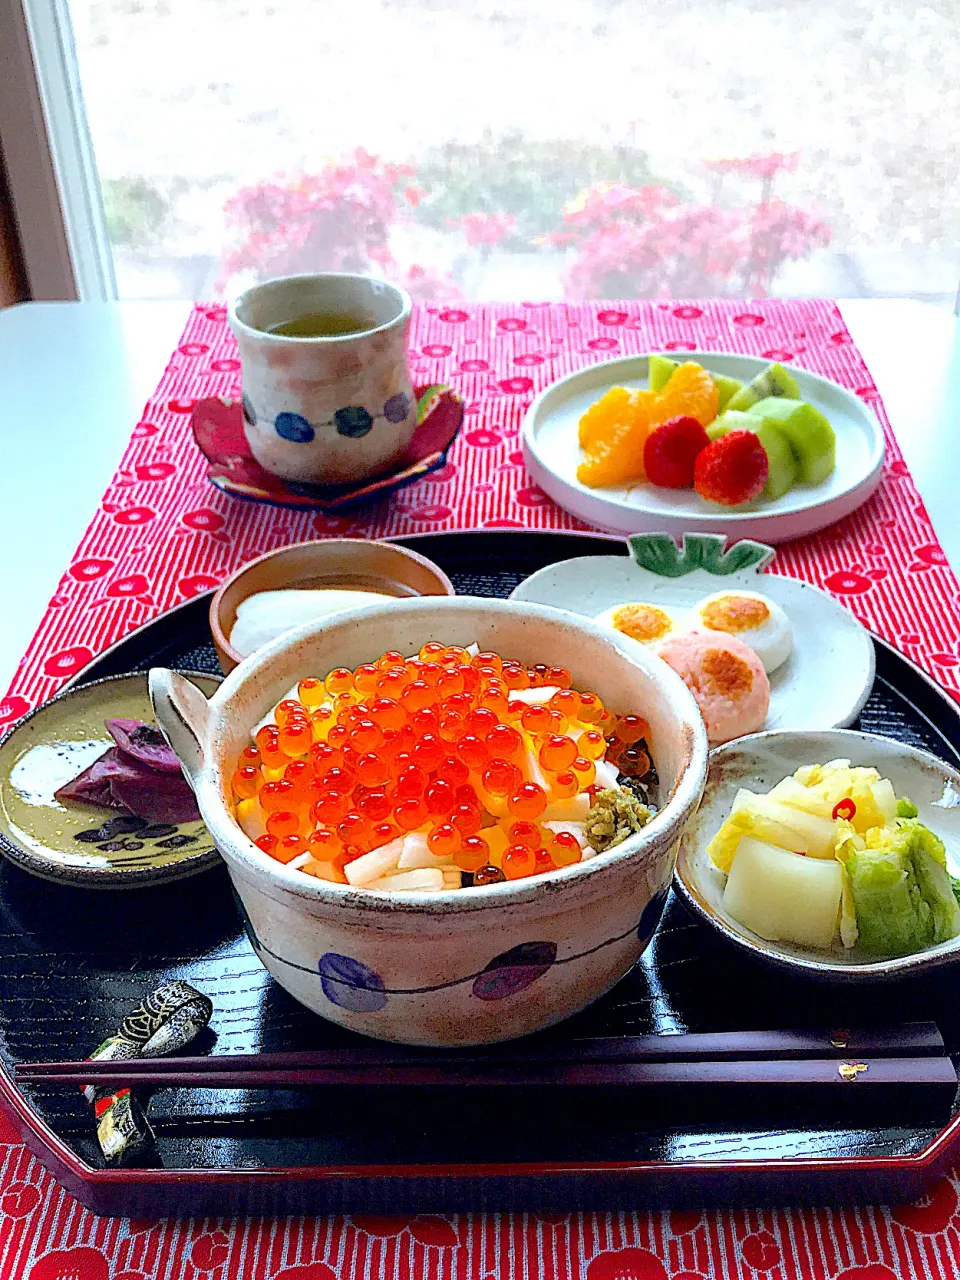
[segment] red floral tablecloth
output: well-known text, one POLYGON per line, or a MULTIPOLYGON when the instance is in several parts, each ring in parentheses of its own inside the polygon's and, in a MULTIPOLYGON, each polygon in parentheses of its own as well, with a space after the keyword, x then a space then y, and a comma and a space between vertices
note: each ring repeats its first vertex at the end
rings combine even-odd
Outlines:
MULTIPOLYGON (((781 547, 774 569, 821 585, 960 698, 960 593, 888 425, 875 386, 832 302, 757 302, 472 305, 420 308, 411 338, 414 381, 452 383, 467 401, 466 423, 444 470, 367 510, 331 517, 237 501, 211 487, 190 433, 189 411, 199 397, 239 393, 239 365, 222 306, 198 304, 132 439, 0 708, 0 729, 46 698, 104 648, 161 612, 214 586, 235 567, 275 546, 316 536, 376 536, 480 528, 586 529, 547 499, 525 476, 517 432, 532 395, 559 375, 619 354, 653 350, 724 349, 792 362, 837 380, 870 404, 885 426, 888 450, 883 485, 866 507, 828 530, 781 547)), ((897 1209, 494 1215, 164 1221, 99 1219, 81 1209, 24 1150, 13 1127, 0 1116, 0 1279, 8 1280, 354 1280, 396 1276, 437 1280, 518 1280, 533 1276, 598 1280, 793 1280, 889 1280, 960 1275, 960 1202, 955 1175, 941 1180, 923 1204, 897 1209)))

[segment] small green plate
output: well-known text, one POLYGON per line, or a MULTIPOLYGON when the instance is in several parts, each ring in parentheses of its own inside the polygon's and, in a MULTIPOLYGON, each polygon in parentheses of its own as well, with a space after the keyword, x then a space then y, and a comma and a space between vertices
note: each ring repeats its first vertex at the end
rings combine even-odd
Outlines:
MULTIPOLYGON (((98 888, 137 888, 192 876, 219 862, 219 855, 202 821, 167 825, 155 835, 140 840, 138 832, 119 833, 96 842, 77 839, 81 832, 90 832, 119 816, 117 812, 76 801, 59 802, 53 794, 114 744, 104 727, 106 718, 123 717, 156 723, 149 699, 146 672, 102 679, 64 692, 26 715, 0 740, 0 852, 25 871, 56 883, 98 888)), ((221 682, 217 676, 186 672, 208 698, 221 682)))

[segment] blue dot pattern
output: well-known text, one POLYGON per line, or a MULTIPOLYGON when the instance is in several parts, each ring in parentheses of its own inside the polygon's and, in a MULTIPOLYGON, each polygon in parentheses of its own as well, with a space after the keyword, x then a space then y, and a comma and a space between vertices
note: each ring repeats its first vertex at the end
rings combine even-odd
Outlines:
POLYGON ((318 964, 322 989, 326 997, 337 1006, 357 1013, 367 1013, 380 1011, 386 1006, 388 998, 384 990, 384 983, 379 974, 358 960, 332 951, 321 956, 318 964))
POLYGON ((283 412, 277 415, 275 422, 275 430, 280 437, 294 443, 308 443, 314 439, 315 433, 313 426, 301 415, 288 412, 283 412))
POLYGON ((340 435, 352 438, 359 438, 364 436, 372 429, 373 419, 368 410, 360 406, 350 406, 336 411, 334 415, 334 421, 337 431, 340 435))
POLYGON ((387 421, 396 424, 403 422, 408 415, 410 407, 410 401, 406 394, 398 393, 387 400, 384 406, 383 415, 387 421))
POLYGON ((506 998, 523 990, 544 974, 556 962, 557 944, 549 941, 532 941, 523 943, 492 959, 473 983, 472 994, 481 1000, 492 1001, 506 998))

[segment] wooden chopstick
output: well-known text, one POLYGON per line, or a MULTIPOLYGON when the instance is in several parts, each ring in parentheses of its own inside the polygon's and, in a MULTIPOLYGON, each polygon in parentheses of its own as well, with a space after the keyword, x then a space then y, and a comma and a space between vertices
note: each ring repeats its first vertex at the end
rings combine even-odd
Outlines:
POLYGON ((227 1089, 294 1089, 317 1086, 464 1087, 649 1086, 827 1086, 932 1086, 956 1091, 957 1074, 948 1056, 866 1058, 856 1055, 842 1059, 828 1058, 733 1059, 552 1063, 510 1062, 384 1065, 226 1070, 207 1070, 197 1058, 193 1067, 159 1071, 157 1060, 142 1060, 136 1072, 131 1071, 135 1060, 96 1064, 94 1070, 68 1070, 30 1078, 32 1083, 155 1085, 180 1088, 227 1089))
POLYGON ((339 1073, 354 1073, 372 1084, 380 1071, 437 1071, 479 1075, 506 1070, 529 1072, 601 1064, 642 1064, 696 1062, 832 1059, 843 1057, 904 1059, 944 1054, 944 1042, 935 1022, 913 1022, 878 1028, 841 1030, 726 1032, 596 1038, 569 1041, 556 1045, 495 1047, 481 1051, 407 1050, 388 1045, 366 1045, 349 1049, 162 1058, 135 1058, 113 1063, 95 1060, 25 1063, 15 1067, 20 1082, 99 1083, 153 1083, 163 1079, 229 1077, 233 1088, 240 1079, 283 1079, 302 1072, 314 1073, 315 1080, 331 1080, 339 1073))

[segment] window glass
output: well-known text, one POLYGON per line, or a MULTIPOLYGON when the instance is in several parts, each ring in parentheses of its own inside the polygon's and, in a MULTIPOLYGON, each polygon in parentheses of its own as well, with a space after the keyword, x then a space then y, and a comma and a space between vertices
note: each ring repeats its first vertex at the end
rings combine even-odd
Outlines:
POLYGON ((214 297, 264 275, 336 268, 382 273, 405 282, 418 297, 515 298, 748 295, 909 296, 951 301, 960 270, 960 3, 936 0, 921 6, 843 0, 340 0, 71 0, 83 91, 98 162, 120 293, 125 297, 214 297))

